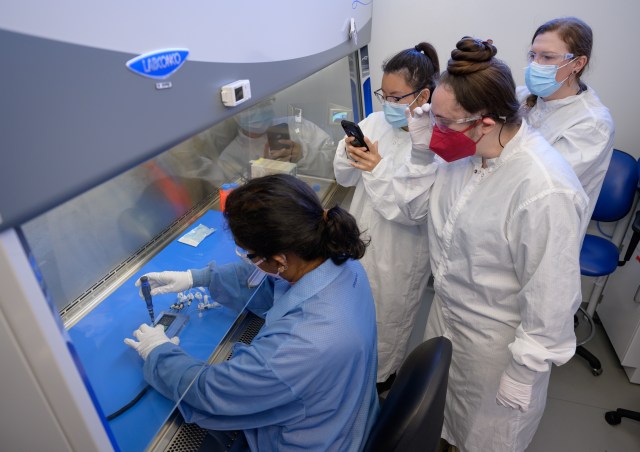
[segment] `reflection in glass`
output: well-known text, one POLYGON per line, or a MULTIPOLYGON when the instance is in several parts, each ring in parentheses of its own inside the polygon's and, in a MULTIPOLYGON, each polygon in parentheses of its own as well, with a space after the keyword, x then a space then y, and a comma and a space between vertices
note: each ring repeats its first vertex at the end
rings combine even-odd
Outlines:
MULTIPOLYGON (((117 362, 128 368, 131 355, 98 355, 90 347, 103 350, 105 343, 122 346, 122 339, 134 329, 116 314, 102 315, 103 297, 111 296, 125 286, 114 283, 118 275, 139 267, 142 253, 164 233, 177 234, 185 225, 175 220, 194 222, 202 207, 210 208, 221 183, 244 180, 249 177, 251 161, 261 158, 293 163, 297 166, 297 175, 309 183, 319 195, 334 183, 333 158, 337 142, 344 134, 340 126, 340 119, 353 119, 352 88, 347 57, 304 80, 201 132, 157 156, 22 225, 22 229, 49 296, 65 321, 70 308, 84 297, 95 297, 97 306, 68 330, 77 349, 87 348, 79 355, 91 383, 101 395, 101 378, 108 387, 111 362, 117 362), (91 356, 106 367, 106 371, 81 356, 91 356)), ((134 383, 102 409, 110 412, 139 391, 134 383)), ((136 291, 130 283, 125 296, 135 299, 135 309, 145 314, 144 303, 136 298, 136 291)), ((140 368, 132 368, 136 378, 141 378, 140 368)), ((204 348, 202 359, 212 351, 204 348)), ((175 300, 164 299, 167 305, 175 300)), ((187 334, 185 348, 190 344, 187 334)), ((220 225, 218 234, 225 233, 220 225)))
POLYGON ((304 80, 171 148, 157 157, 138 166, 27 223, 22 227, 55 305, 62 310, 111 270, 149 242, 178 218, 218 190, 222 183, 247 179, 250 174, 250 162, 259 157, 296 163, 298 175, 333 180, 333 157, 337 141, 344 136, 336 116, 352 120, 352 110, 344 105, 352 105, 348 58, 344 58, 304 80))

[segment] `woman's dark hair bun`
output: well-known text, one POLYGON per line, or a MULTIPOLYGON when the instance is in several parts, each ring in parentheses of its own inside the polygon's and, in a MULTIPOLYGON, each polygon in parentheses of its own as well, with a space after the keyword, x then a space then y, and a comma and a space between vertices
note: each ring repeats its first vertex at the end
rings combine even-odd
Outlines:
POLYGON ((447 71, 452 75, 465 75, 484 70, 489 66, 492 59, 497 53, 497 49, 493 44, 493 40, 483 40, 476 38, 465 36, 456 44, 456 48, 451 53, 451 58, 448 63, 447 71))

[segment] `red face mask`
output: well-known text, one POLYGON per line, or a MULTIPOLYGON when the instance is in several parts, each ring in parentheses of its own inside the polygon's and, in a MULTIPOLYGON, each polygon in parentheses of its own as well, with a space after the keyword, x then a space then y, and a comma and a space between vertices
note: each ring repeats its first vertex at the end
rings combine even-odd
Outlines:
POLYGON ((448 162, 452 162, 463 158, 475 155, 476 151, 476 145, 484 135, 479 138, 478 141, 474 141, 463 133, 475 127, 476 123, 474 123, 462 131, 457 131, 451 130, 447 132, 442 132, 438 126, 433 126, 432 135, 429 146, 430 150, 448 162))

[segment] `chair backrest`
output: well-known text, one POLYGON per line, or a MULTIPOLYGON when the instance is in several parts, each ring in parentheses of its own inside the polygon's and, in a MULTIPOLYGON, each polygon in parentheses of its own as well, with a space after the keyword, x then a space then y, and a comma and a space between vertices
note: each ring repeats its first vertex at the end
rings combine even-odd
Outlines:
POLYGON ((592 220, 610 222, 617 221, 624 217, 629 211, 632 205, 635 193, 638 183, 638 165, 636 159, 630 155, 620 150, 614 149, 592 217, 592 220))
POLYGON ((424 342, 414 349, 404 361, 390 390, 365 445, 364 452, 390 452, 395 451, 410 452, 414 451, 425 452, 435 452, 439 442, 444 418, 444 410, 452 348, 451 342, 443 337, 437 337, 424 342))

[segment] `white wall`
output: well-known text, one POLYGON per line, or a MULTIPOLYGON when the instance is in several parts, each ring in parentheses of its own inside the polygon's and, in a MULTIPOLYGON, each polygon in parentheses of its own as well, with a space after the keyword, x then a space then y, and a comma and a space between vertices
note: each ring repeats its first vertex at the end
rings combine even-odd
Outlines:
MULTIPOLYGON (((602 100, 610 109, 616 125, 615 147, 640 158, 640 138, 637 134, 639 113, 638 75, 640 71, 640 60, 635 53, 637 38, 637 19, 640 15, 640 3, 626 0, 537 0, 533 2, 498 0, 479 2, 475 0, 459 0, 455 2, 410 0, 376 0, 373 4, 373 31, 369 50, 372 84, 374 90, 380 87, 382 74, 381 63, 402 49, 411 47, 421 41, 431 42, 438 51, 442 69, 446 68, 450 52, 461 37, 466 35, 493 39, 500 58, 510 65, 517 85, 524 84, 525 55, 535 29, 541 24, 552 18, 571 15, 579 17, 592 27, 594 35, 594 47, 589 69, 583 76, 583 80, 597 91, 602 100)), ((380 109, 380 105, 374 100, 374 109, 380 109)))

